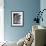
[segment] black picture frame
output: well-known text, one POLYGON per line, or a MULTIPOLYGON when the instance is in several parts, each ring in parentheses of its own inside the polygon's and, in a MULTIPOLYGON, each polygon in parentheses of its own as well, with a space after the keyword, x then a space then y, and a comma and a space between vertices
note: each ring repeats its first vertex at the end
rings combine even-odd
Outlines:
POLYGON ((24 25, 24 11, 12 11, 11 14, 11 26, 16 27, 23 27, 24 25))

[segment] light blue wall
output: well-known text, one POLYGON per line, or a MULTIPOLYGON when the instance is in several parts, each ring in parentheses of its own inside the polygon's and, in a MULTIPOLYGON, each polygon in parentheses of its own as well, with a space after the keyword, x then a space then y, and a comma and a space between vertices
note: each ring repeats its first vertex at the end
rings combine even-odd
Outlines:
POLYGON ((31 32, 32 24, 32 19, 36 16, 35 12, 40 11, 37 9, 40 9, 40 0, 5 0, 4 6, 5 4, 4 15, 4 21, 5 19, 4 24, 5 28, 4 26, 5 34, 4 32, 5 38, 5 40, 10 41, 17 41, 21 38, 25 36, 30 30, 31 32), (11 27, 11 11, 24 11, 24 27, 11 27))
MULTIPOLYGON (((43 12, 42 18, 43 16, 43 23, 41 20, 40 25, 41 25, 46 27, 46 10, 43 12)), ((43 11, 41 10, 46 9, 46 4, 46 0, 41 0, 40 3, 40 10, 43 11)))

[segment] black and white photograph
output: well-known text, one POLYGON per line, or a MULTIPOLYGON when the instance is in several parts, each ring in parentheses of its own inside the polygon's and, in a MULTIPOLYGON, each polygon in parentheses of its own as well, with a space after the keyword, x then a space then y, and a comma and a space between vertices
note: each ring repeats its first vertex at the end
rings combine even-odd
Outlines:
POLYGON ((12 12, 12 26, 23 26, 23 18, 24 20, 23 15, 23 11, 14 11, 16 12, 12 12))

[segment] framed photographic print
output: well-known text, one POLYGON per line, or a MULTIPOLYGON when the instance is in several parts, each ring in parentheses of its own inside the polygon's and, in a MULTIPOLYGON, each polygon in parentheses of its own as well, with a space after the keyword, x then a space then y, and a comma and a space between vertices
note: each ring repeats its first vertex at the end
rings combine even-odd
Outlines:
POLYGON ((24 16, 24 12, 22 11, 13 11, 12 14, 12 26, 23 26, 24 17, 22 16, 24 16))

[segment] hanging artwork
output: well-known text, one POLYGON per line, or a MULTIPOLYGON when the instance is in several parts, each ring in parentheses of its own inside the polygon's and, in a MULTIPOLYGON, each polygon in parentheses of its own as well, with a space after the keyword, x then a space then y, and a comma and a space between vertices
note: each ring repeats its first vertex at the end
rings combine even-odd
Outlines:
POLYGON ((12 13, 12 26, 23 26, 23 22, 24 18, 23 19, 24 13, 23 11, 15 11, 13 12, 12 13))

